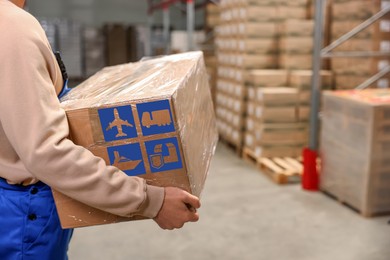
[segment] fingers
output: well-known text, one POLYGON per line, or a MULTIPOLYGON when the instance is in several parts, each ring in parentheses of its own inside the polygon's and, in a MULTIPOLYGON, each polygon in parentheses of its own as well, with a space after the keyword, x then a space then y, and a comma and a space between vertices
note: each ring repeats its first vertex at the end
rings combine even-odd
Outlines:
POLYGON ((183 190, 178 188, 166 187, 165 192, 165 196, 164 201, 162 207, 157 215, 154 219, 162 229, 166 229, 171 230, 177 228, 181 228, 187 222, 195 222, 199 220, 199 215, 196 210, 200 207, 200 202, 198 198, 183 190))

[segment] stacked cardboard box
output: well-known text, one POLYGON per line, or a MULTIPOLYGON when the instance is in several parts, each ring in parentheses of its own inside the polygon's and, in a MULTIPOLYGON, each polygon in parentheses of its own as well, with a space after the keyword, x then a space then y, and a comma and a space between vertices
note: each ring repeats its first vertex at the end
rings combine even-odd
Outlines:
POLYGON ((307 15, 304 15, 307 8, 307 1, 297 1, 300 3, 295 3, 295 1, 286 1, 285 9, 286 7, 291 12, 295 7, 297 13, 301 13, 301 16, 282 16, 284 17, 279 26, 279 31, 280 37, 279 41, 280 49, 279 62, 280 68, 293 70, 297 69, 302 70, 311 69, 312 65, 313 39, 313 35, 314 21, 311 19, 306 19, 307 15))
POLYGON ((298 94, 297 89, 284 87, 288 85, 288 71, 282 70, 252 70, 249 75, 247 113, 245 139, 245 147, 250 149, 256 157, 298 156, 306 140, 306 125, 301 123, 297 112, 298 94))
POLYGON ((321 182, 321 188, 359 211, 363 216, 372 216, 390 212, 390 169, 389 165, 390 157, 390 91, 386 89, 368 89, 363 91, 351 90, 328 92, 323 95, 322 128, 320 140, 320 150, 322 159, 321 182))
POLYGON ((205 24, 207 28, 213 29, 214 28, 220 24, 220 9, 217 4, 209 3, 206 6, 205 24))
MULTIPOLYGON (((299 119, 302 121, 309 121, 310 110, 312 75, 312 70, 297 70, 290 72, 289 82, 289 86, 293 87, 293 88, 297 89, 298 95, 298 103, 297 108, 299 119)), ((321 86, 321 90, 327 90, 332 89, 333 85, 333 74, 329 71, 321 70, 319 74, 321 86)))
MULTIPOLYGON (((308 124, 310 112, 311 80, 312 70, 299 70, 295 71, 281 70, 253 70, 249 73, 248 80, 248 96, 245 139, 244 145, 251 153, 257 157, 266 157, 285 156, 294 157, 299 156, 309 137, 309 124, 308 124)), ((332 83, 332 74, 328 71, 320 71, 322 89, 329 89, 332 83)))
POLYGON ((277 56, 278 50, 277 35, 278 6, 281 1, 272 1, 268 0, 256 1, 240 1, 221 1, 221 24, 218 28, 217 45, 218 68, 216 102, 216 108, 219 130, 221 134, 222 138, 233 144, 238 148, 242 147, 244 135, 246 102, 246 83, 248 71, 252 69, 277 68, 277 56))
MULTIPOLYGON (((390 1, 380 0, 373 1, 357 0, 334 0, 332 6, 332 13, 331 34, 332 42, 344 34, 348 32, 358 25, 383 8, 389 6, 390 1)), ((336 89, 350 89, 355 87, 379 71, 390 63, 388 58, 379 57, 365 58, 332 58, 331 62, 332 68, 335 74, 336 89)), ((390 17, 386 16, 338 47, 334 51, 390 51, 390 17)), ((374 87, 389 87, 389 75, 372 85, 374 87)))
POLYGON ((288 19, 280 24, 280 38, 279 42, 280 46, 280 50, 279 63, 281 68, 288 69, 310 69, 312 66, 313 38, 313 34, 314 20, 296 20, 288 19))
POLYGON ((215 33, 216 35, 215 29, 220 23, 220 9, 218 5, 212 3, 206 4, 205 23, 205 32, 206 38, 203 44, 203 52, 205 56, 205 62, 209 78, 209 81, 212 94, 213 101, 214 105, 216 101, 215 98, 217 74, 217 62, 215 40, 215 33))

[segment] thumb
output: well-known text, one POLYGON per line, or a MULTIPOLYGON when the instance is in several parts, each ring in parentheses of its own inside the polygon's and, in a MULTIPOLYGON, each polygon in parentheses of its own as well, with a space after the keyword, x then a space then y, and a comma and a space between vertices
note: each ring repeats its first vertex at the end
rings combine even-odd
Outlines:
POLYGON ((195 196, 189 193, 187 193, 183 200, 184 203, 192 207, 193 208, 197 209, 201 206, 199 198, 198 198, 195 196))

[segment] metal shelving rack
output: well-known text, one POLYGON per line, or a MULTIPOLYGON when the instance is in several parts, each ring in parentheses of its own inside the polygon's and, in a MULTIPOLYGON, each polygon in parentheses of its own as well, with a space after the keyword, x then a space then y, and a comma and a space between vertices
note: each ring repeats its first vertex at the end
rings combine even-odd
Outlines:
POLYGON ((182 12, 186 14, 187 39, 188 45, 188 51, 194 50, 193 42, 195 26, 195 12, 197 9, 204 8, 208 2, 219 2, 215 0, 205 0, 200 3, 195 4, 195 0, 159 0, 155 1, 151 0, 148 0, 148 33, 149 43, 146 49, 146 55, 149 56, 152 54, 151 43, 151 34, 153 22, 153 13, 162 10, 163 16, 163 36, 166 48, 165 49, 166 54, 170 53, 169 42, 169 30, 171 22, 170 15, 170 7, 178 5, 185 5, 185 8, 179 7, 182 12))
MULTIPOLYGON (((337 47, 368 27, 390 12, 390 5, 384 8, 359 25, 330 44, 329 46, 323 47, 323 39, 324 17, 326 0, 316 0, 315 11, 315 23, 314 42, 312 78, 312 91, 311 102, 310 127, 309 152, 316 154, 318 149, 319 119, 319 112, 321 93, 321 79, 319 75, 321 68, 321 62, 323 58, 344 57, 348 57, 352 58, 361 57, 390 57, 390 52, 378 51, 356 52, 331 52, 337 47)), ((377 73, 355 88, 358 89, 362 89, 366 88, 390 72, 390 66, 388 65, 377 73)), ((310 179, 310 176, 316 175, 315 162, 304 162, 304 179, 306 174, 310 179)))

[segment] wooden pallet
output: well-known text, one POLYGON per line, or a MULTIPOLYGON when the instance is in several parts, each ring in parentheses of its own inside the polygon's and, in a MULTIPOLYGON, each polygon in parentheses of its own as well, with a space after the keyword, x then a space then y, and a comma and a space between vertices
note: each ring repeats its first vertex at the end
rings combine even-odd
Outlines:
POLYGON ((252 164, 257 165, 257 158, 253 151, 251 150, 246 147, 243 148, 242 158, 246 161, 252 164))
POLYGON ((284 157, 272 157, 274 158, 256 157, 255 153, 248 148, 244 148, 242 156, 244 160, 253 164, 262 172, 272 179, 276 183, 281 184, 292 183, 296 183, 301 181, 301 176, 303 171, 303 167, 302 163, 301 158, 284 157))
POLYGON ((268 158, 259 158, 258 164, 263 173, 270 177, 273 181, 279 184, 293 183, 297 183, 301 181, 301 176, 303 169, 301 162, 294 158, 289 157, 285 157, 281 158, 280 157, 268 158))

